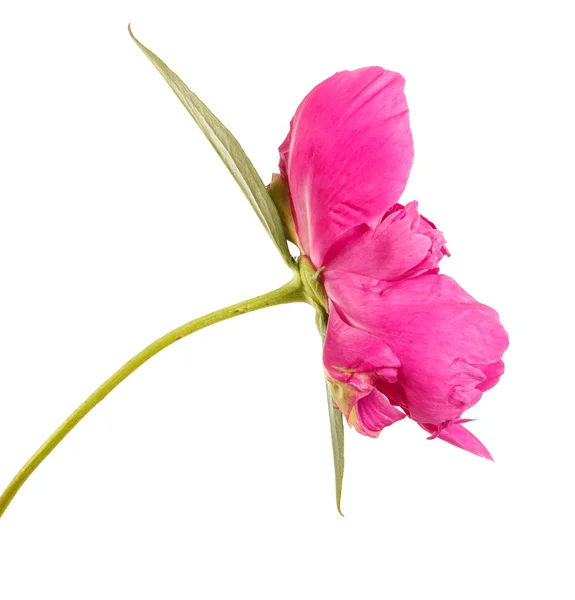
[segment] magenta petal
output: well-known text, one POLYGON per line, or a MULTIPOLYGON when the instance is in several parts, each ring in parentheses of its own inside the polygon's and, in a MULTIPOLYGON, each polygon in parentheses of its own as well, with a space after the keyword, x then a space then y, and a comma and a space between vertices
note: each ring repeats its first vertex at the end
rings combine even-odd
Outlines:
POLYGON ((324 254, 336 237, 351 227, 364 223, 374 226, 384 213, 397 202, 406 184, 413 160, 413 146, 404 91, 404 79, 398 74, 375 66, 337 73, 314 88, 300 104, 291 123, 290 132, 280 148, 280 169, 289 184, 296 228, 303 250, 317 267, 322 266, 324 254))
POLYGON ((391 404, 387 397, 375 388, 371 392, 371 393, 361 398, 356 404, 354 414, 350 420, 358 432, 371 437, 378 437, 383 428, 392 424, 399 420, 403 419, 406 415, 391 404))
POLYGON ((387 345, 378 337, 349 326, 341 318, 336 308, 331 304, 323 356, 326 375, 333 399, 348 421, 358 432, 375 438, 383 428, 404 417, 404 413, 392 406, 388 399, 374 386, 381 381, 390 382, 396 381, 399 362, 397 358, 387 345))
POLYGON ((453 424, 443 428, 437 433, 435 426, 422 424, 422 427, 432 434, 433 439, 436 437, 457 447, 468 451, 478 456, 491 460, 494 460, 486 447, 482 444, 480 440, 465 428, 461 423, 467 420, 462 420, 461 422, 453 424))
POLYGON ((395 404, 399 404, 411 418, 421 423, 439 424, 454 420, 479 400, 484 390, 489 388, 502 373, 503 365, 501 358, 508 344, 508 338, 494 310, 478 302, 468 294, 452 279, 444 275, 428 274, 391 284, 360 276, 337 271, 326 273, 325 284, 329 296, 342 315, 351 326, 362 329, 382 339, 391 349, 401 362, 397 383, 390 383, 379 387, 395 404))
POLYGON ((337 238, 328 251, 324 259, 326 270, 333 269, 368 276, 385 281, 392 281, 402 278, 411 277, 437 269, 439 261, 447 252, 442 234, 431 224, 420 216, 417 209, 417 202, 410 202, 404 207, 398 204, 388 212, 378 225, 373 229, 364 224, 350 229, 337 238))
POLYGON ((486 379, 481 383, 476 387, 483 392, 488 390, 492 388, 499 380, 505 369, 503 361, 499 361, 490 365, 482 365, 482 371, 484 372, 486 379))
POLYGON ((324 365, 328 373, 332 378, 342 382, 350 383, 360 388, 370 389, 373 378, 379 375, 384 377, 389 381, 395 381, 400 364, 398 359, 388 346, 378 337, 361 330, 349 326, 341 318, 336 308, 332 305, 330 310, 323 354, 324 365))
POLYGON ((386 290, 397 284, 370 277, 333 269, 325 269, 321 276, 327 295, 348 323, 352 326, 371 333, 377 332, 381 321, 381 313, 384 308, 382 298, 386 290))

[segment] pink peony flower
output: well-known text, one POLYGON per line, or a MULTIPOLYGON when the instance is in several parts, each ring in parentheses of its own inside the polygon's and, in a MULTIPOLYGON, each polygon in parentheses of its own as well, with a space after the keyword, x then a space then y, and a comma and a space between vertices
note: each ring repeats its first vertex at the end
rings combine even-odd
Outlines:
POLYGON ((418 212, 417 203, 398 204, 413 162, 413 145, 401 75, 375 67, 337 73, 314 88, 298 107, 286 139, 280 147, 280 170, 289 187, 295 231, 301 252, 311 261, 327 294, 329 315, 323 355, 326 377, 336 404, 357 432, 376 438, 383 429, 408 415, 435 437, 481 456, 491 458, 485 446, 463 426, 462 413, 478 402, 484 392, 496 384, 504 369, 501 359, 509 340, 494 310, 476 301, 448 276, 438 274, 440 258, 448 254, 442 233, 418 212))

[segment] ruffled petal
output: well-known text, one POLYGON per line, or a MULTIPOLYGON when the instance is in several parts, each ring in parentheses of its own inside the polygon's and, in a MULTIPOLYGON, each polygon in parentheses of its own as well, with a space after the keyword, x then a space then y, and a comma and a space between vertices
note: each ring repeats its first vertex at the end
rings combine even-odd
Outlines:
POLYGON ((492 388, 499 380, 505 369, 503 361, 499 361, 488 365, 482 365, 481 368, 485 376, 485 380, 476 387, 483 392, 488 390, 492 388))
POLYGON ((362 224, 347 231, 337 238, 325 255, 324 264, 326 270, 339 270, 375 278, 384 281, 394 281, 402 278, 413 277, 429 271, 435 271, 441 258, 448 253, 442 233, 436 229, 433 224, 421 217, 417 209, 417 202, 410 202, 404 207, 398 204, 389 211, 375 228, 362 224))
POLYGON ((351 413, 348 420, 350 424, 361 434, 374 438, 378 437, 384 427, 386 427, 402 419, 407 415, 391 404, 387 397, 378 390, 374 388, 369 394, 359 399, 351 413))
POLYGON ((401 406, 410 417, 418 422, 437 425, 454 420, 480 399, 482 392, 491 387, 503 371, 502 356, 508 345, 508 337, 495 310, 478 302, 468 294, 452 279, 444 275, 428 274, 390 284, 365 277, 338 271, 326 274, 325 283, 328 296, 349 324, 382 339, 391 349, 401 362, 396 383, 387 383, 380 388, 393 403, 401 406))
POLYGON ((380 320, 380 314, 382 310, 382 297, 385 291, 397 284, 392 282, 384 281, 371 277, 356 274, 331 268, 324 270, 321 274, 321 279, 328 297, 344 318, 347 323, 354 327, 368 332, 377 331, 380 320))
POLYGON ((331 305, 323 355, 327 379, 333 399, 350 424, 363 434, 376 437, 385 426, 405 417, 405 414, 393 406, 383 394, 379 392, 375 386, 378 381, 396 381, 399 360, 381 339, 368 333, 349 326, 341 318, 336 308, 331 305))
POLYGON ((478 456, 491 460, 493 459, 490 453, 480 440, 461 424, 467 420, 463 420, 439 429, 438 427, 430 424, 422 424, 423 428, 432 434, 431 439, 436 437, 445 441, 457 447, 468 451, 478 456))
POLYGON ((336 308, 331 304, 323 354, 323 358, 325 369, 332 378, 342 382, 351 383, 362 390, 365 385, 371 387, 373 377, 379 375, 390 381, 395 381, 400 362, 387 344, 378 337, 361 330, 349 326, 341 318, 336 308))
POLYGON ((403 91, 404 81, 402 75, 377 67, 366 68, 337 73, 314 88, 300 104, 291 123, 290 132, 280 148, 280 169, 283 176, 288 179, 296 228, 302 251, 310 257, 314 265, 321 266, 325 252, 337 236, 354 226, 365 223, 373 227, 383 214, 397 202, 405 187, 413 160, 413 145, 409 122, 407 105, 403 91))

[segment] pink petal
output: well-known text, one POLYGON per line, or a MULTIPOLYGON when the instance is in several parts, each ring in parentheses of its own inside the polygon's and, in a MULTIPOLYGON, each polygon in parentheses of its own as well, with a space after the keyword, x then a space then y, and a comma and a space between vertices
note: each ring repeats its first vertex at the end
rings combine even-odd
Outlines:
POLYGON ((406 415, 391 404, 386 396, 376 389, 372 389, 371 393, 359 399, 356 405, 350 422, 359 433, 372 437, 378 437, 383 428, 392 424, 399 420, 403 419, 406 415))
POLYGON ((335 307, 330 306, 328 326, 324 347, 324 363, 327 378, 334 401, 348 420, 360 433, 376 438, 382 429, 396 421, 405 417, 404 413, 392 406, 388 399, 373 386, 379 380, 396 381, 399 360, 381 339, 368 333, 351 327, 342 320, 335 307))
POLYGON ((397 283, 381 280, 371 277, 330 268, 321 273, 321 279, 328 297, 340 313, 351 326, 371 333, 378 331, 381 319, 381 312, 384 307, 383 294, 397 283))
POLYGON ((296 228, 304 252, 317 267, 322 266, 324 254, 336 237, 351 227, 364 223, 375 225, 384 213, 397 202, 406 184, 413 160, 413 146, 406 101, 403 91, 404 81, 401 75, 375 66, 337 73, 314 88, 300 104, 291 123, 290 132, 280 148, 280 169, 289 184, 296 228))
POLYGON ((443 428, 437 432, 437 426, 422 424, 422 427, 432 434, 432 438, 436 437, 445 441, 457 447, 468 451, 478 456, 491 460, 494 460, 486 447, 482 444, 480 440, 476 437, 463 426, 462 421, 443 428))
POLYGON ((413 277, 428 271, 436 270, 440 259, 447 253, 443 236, 429 221, 421 218, 417 209, 417 202, 410 202, 404 207, 398 204, 392 208, 374 229, 364 224, 357 226, 343 233, 332 245, 323 259, 326 270, 333 269, 368 276, 385 281, 393 281, 400 278, 413 277))
POLYGON ((324 366, 331 377, 339 381, 353 384, 359 389, 371 389, 374 376, 380 375, 391 381, 395 381, 400 364, 398 359, 387 345, 379 338, 364 331, 349 326, 341 318, 336 308, 331 305, 323 353, 324 366))
POLYGON ((483 365, 482 369, 487 379, 477 386, 481 391, 486 391, 492 388, 499 380, 505 369, 503 361, 499 361, 490 365, 483 365))
POLYGON ((452 279, 444 275, 428 274, 391 284, 352 274, 335 271, 325 273, 325 284, 328 295, 343 317, 350 325, 376 335, 388 345, 401 362, 397 382, 378 385, 379 389, 395 404, 401 406, 411 418, 421 423, 440 424, 457 418, 480 399, 483 391, 491 386, 502 373, 503 365, 501 358, 508 344, 508 338, 494 310, 478 302, 468 294, 452 279))

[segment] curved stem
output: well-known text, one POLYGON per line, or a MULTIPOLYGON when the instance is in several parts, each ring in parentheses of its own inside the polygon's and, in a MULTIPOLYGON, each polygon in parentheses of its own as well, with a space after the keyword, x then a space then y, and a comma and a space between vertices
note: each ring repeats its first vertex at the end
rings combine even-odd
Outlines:
POLYGON ((263 295, 227 307, 191 321, 173 330, 156 340, 127 362, 87 398, 53 433, 27 462, 15 476, 0 497, 0 518, 18 491, 28 478, 50 453, 81 420, 102 400, 127 377, 153 356, 180 339, 208 326, 227 319, 263 308, 276 305, 306 300, 303 292, 299 275, 296 273, 292 281, 278 289, 263 295))

